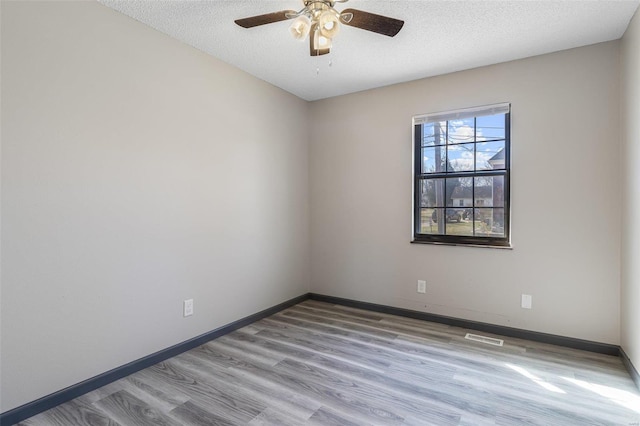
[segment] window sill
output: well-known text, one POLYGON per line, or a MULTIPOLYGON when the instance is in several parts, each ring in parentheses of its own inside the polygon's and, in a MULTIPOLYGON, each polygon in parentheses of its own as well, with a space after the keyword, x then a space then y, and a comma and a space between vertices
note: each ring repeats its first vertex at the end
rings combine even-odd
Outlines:
POLYGON ((500 249, 513 250, 513 246, 509 243, 508 245, 493 245, 478 243, 479 244, 467 243, 463 243, 435 241, 424 241, 414 240, 409 242, 412 244, 417 244, 438 245, 455 246, 470 247, 481 248, 500 249))

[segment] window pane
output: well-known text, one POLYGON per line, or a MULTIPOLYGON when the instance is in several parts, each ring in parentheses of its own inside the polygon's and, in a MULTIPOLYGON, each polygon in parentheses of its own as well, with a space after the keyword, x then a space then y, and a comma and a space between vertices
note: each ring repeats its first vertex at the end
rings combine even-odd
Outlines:
POLYGON ((474 130, 474 119, 472 116, 471 118, 451 120, 447 123, 449 124, 448 131, 448 144, 454 144, 474 142, 475 133, 474 130))
POLYGON ((426 123, 422 125, 422 146, 444 145, 446 142, 446 122, 436 122, 434 123, 426 123))
POLYGON ((419 233, 424 234, 437 234, 441 235, 444 234, 444 223, 442 219, 444 215, 444 208, 421 208, 420 211, 420 222, 419 233))
POLYGON ((479 141, 484 140, 505 139, 505 114, 497 114, 499 115, 483 116, 477 117, 476 124, 477 140, 479 141))
POLYGON ((445 207, 444 179, 426 179, 421 181, 420 188, 420 207, 445 207))
POLYGON ((505 140, 500 141, 486 142, 481 142, 476 144, 476 170, 501 170, 505 169, 505 140))
POLYGON ((443 121, 435 123, 434 124, 435 140, 435 144, 438 145, 445 145, 446 143, 446 137, 447 123, 446 121, 443 121))
POLYGON ((473 223, 470 216, 470 209, 450 208, 446 208, 446 235, 461 235, 472 236, 474 231, 473 227, 473 223))
POLYGON ((504 207, 504 176, 480 176, 475 178, 475 196, 474 205, 477 207, 504 207))
POLYGON ((494 184, 498 182, 498 181, 493 180, 498 177, 490 176, 480 176, 475 178, 474 183, 474 206, 479 207, 490 207, 494 206, 494 184))
POLYGON ((433 123, 426 123, 422 125, 422 142, 421 146, 425 146, 434 145, 434 139, 435 141, 434 132, 434 127, 433 123))
POLYGON ((422 148, 422 173, 429 173, 442 172, 444 171, 445 157, 445 147, 441 146, 437 146, 431 147, 422 148))
POLYGON ((487 208, 475 208, 474 211, 474 228, 476 236, 486 236, 490 235, 491 226, 492 220, 493 209, 487 208))
POLYGON ((472 190, 472 186, 473 178, 450 178, 446 179, 447 195, 447 206, 468 207, 473 207, 472 190))
POLYGON ((474 165, 474 143, 468 144, 447 145, 447 171, 451 172, 466 171, 473 171, 474 165))
POLYGON ((474 227, 476 236, 503 237, 505 236, 504 223, 505 225, 505 210, 502 208, 477 208, 474 210, 475 216, 474 227))

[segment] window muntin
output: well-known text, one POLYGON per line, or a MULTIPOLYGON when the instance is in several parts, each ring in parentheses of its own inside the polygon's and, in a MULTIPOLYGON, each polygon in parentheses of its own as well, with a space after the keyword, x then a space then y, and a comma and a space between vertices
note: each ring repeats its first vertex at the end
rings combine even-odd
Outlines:
POLYGON ((414 242, 501 246, 509 246, 509 178, 510 104, 500 104, 489 106, 414 117, 414 238, 414 242))

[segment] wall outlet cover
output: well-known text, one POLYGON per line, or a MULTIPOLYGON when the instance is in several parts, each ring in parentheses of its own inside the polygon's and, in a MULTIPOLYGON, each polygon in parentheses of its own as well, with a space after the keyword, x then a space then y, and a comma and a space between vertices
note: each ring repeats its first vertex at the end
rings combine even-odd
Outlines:
POLYGON ((521 307, 525 309, 532 309, 532 295, 522 294, 521 303, 521 307))
POLYGON ((193 299, 188 299, 183 301, 183 316, 185 317, 193 315, 194 310, 193 305, 193 299))
POLYGON ((418 280, 417 283, 417 292, 420 293, 426 293, 426 281, 422 280, 418 280))

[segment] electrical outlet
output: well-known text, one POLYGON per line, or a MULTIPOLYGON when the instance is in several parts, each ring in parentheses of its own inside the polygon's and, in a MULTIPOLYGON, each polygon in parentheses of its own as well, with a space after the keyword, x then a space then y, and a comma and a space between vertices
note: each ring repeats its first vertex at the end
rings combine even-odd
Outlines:
POLYGON ((183 301, 183 316, 185 317, 193 315, 194 310, 193 303, 193 299, 188 299, 183 301))
POLYGON ((426 281, 422 280, 418 280, 417 283, 417 292, 420 293, 426 293, 426 281))
POLYGON ((522 294, 521 301, 521 307, 525 309, 532 309, 532 295, 522 294))

